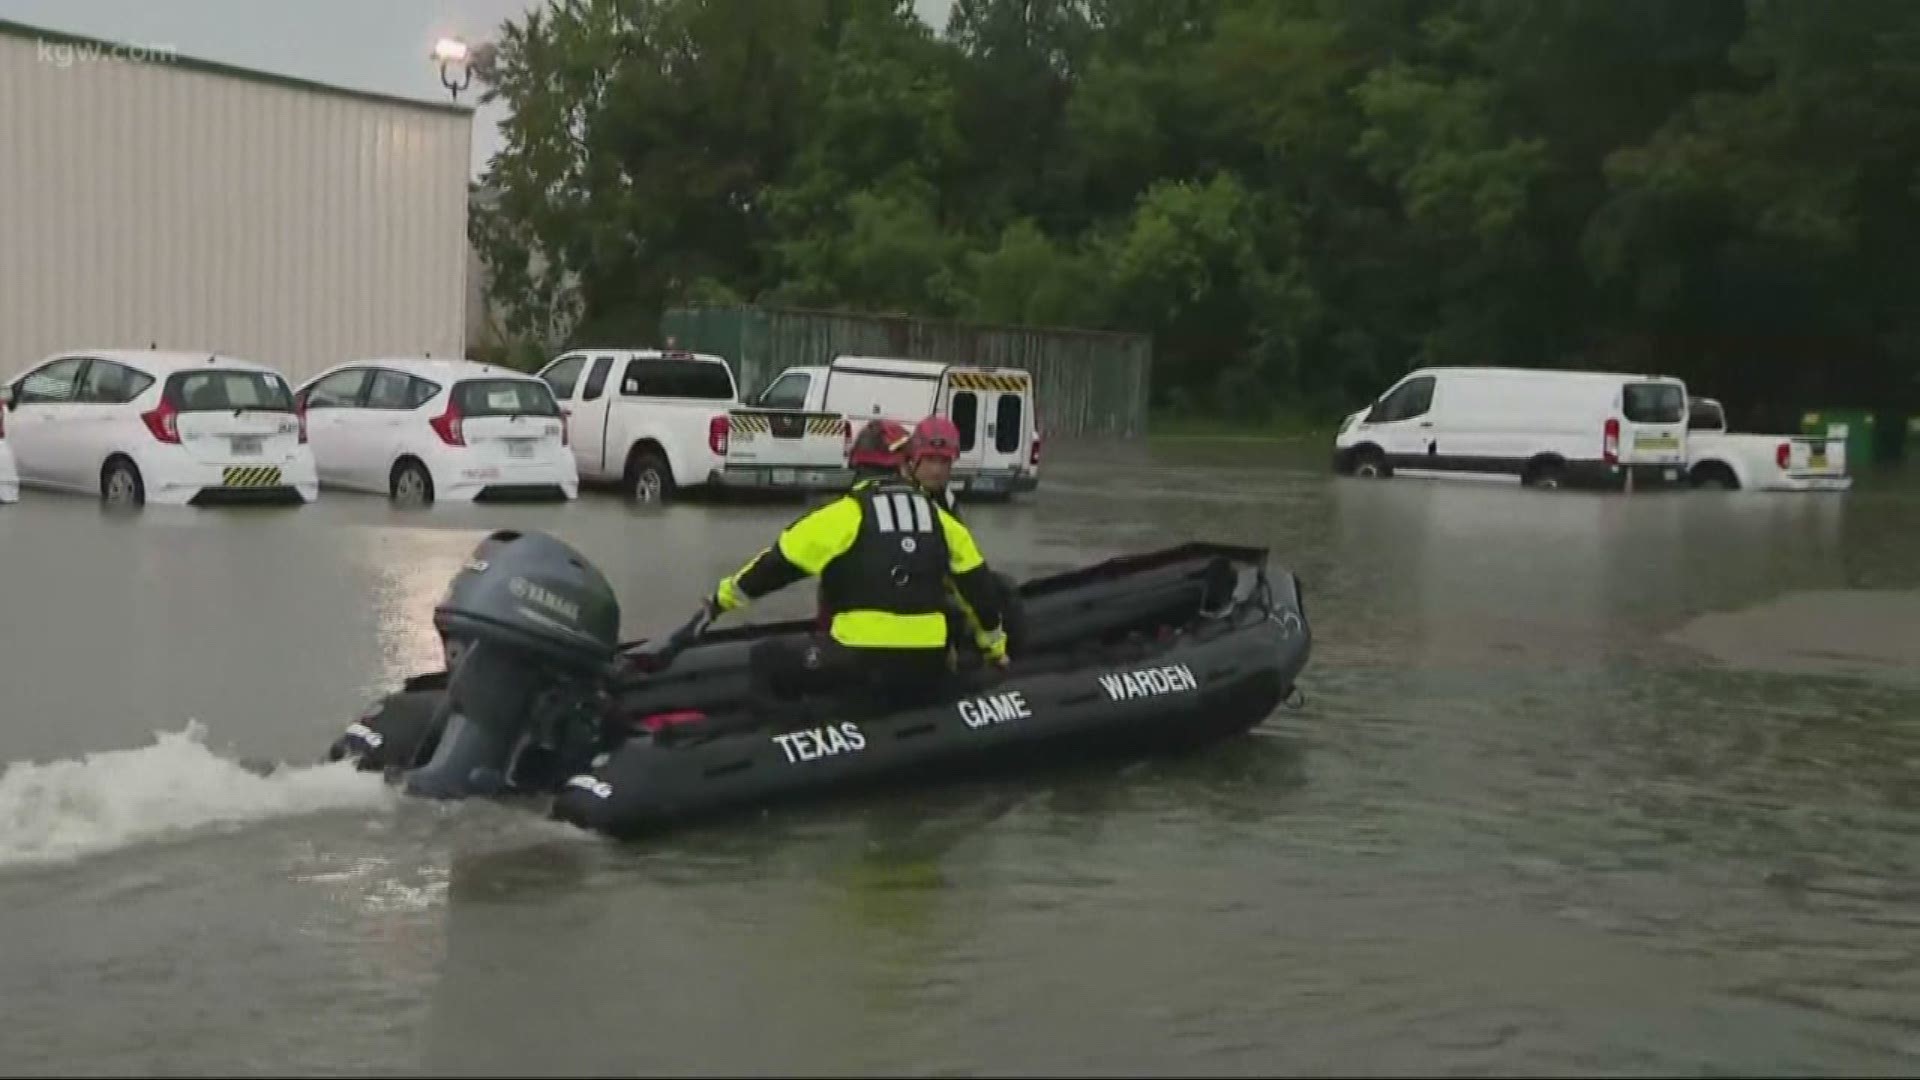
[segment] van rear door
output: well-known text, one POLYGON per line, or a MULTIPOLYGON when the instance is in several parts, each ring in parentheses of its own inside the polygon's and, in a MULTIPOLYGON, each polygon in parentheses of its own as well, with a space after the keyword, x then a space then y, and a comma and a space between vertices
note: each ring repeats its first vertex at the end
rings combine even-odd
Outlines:
POLYGON ((942 398, 938 411, 948 417, 960 434, 960 453, 953 466, 954 484, 958 490, 965 490, 964 477, 977 474, 982 466, 986 443, 987 410, 983 407, 982 392, 976 388, 964 387, 956 376, 942 387, 942 398))
POLYGON ((969 374, 972 380, 980 383, 986 422, 981 458, 982 469, 992 472, 1018 472, 1025 466, 1032 423, 1031 380, 1025 371, 989 371, 969 374))
POLYGON ((1626 382, 1622 385, 1620 403, 1621 421, 1616 452, 1622 464, 1660 464, 1683 465, 1685 460, 1685 434, 1688 418, 1686 386, 1675 379, 1650 379, 1626 382))
POLYGON ((960 454, 954 468, 956 490, 1003 492, 1012 491, 1012 480, 1027 470, 1032 449, 1032 380, 1027 372, 1016 369, 950 369, 942 390, 941 411, 954 423, 960 434, 960 454))

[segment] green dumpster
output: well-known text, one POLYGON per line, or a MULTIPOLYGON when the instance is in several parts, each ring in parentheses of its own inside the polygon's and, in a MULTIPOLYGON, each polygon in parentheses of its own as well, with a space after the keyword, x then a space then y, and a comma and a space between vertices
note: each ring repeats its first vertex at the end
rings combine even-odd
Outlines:
POLYGON ((1844 439, 1847 459, 1849 471, 1869 464, 1875 460, 1874 417, 1872 410, 1839 408, 1809 412, 1803 415, 1801 434, 1844 439))

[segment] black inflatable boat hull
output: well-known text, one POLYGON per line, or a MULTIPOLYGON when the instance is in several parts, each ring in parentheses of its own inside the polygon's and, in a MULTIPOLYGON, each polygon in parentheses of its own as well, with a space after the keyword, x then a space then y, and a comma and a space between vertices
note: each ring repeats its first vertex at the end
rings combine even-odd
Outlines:
POLYGON ((1238 734, 1261 722, 1288 694, 1310 646, 1302 621, 1284 615, 1247 626, 1205 628, 1117 662, 982 683, 937 704, 873 718, 821 716, 813 720, 683 744, 636 740, 621 746, 603 765, 570 779, 553 801, 553 815, 581 827, 617 836, 637 836, 689 819, 801 798, 845 793, 876 784, 944 779, 1094 757, 1176 752, 1238 734))
MULTIPOLYGON (((884 783, 914 783, 1098 757, 1176 752, 1240 734, 1263 720, 1288 696, 1311 654, 1312 637, 1297 578, 1288 572, 1268 577, 1265 550, 1201 543, 1121 558, 1019 585, 1026 619, 1012 671, 963 674, 931 704, 873 716, 825 701, 797 705, 791 718, 749 728, 737 723, 750 647, 767 637, 811 632, 810 622, 713 631, 658 672, 622 666, 607 678, 607 725, 616 735, 585 769, 556 777, 549 811, 559 819, 605 834, 631 838, 694 819, 801 798, 842 794, 884 783), (647 716, 692 711, 713 717, 656 740, 637 726, 647 716)), ((416 676, 360 717, 333 746, 332 757, 358 757, 361 768, 401 771, 429 756, 446 720, 446 672, 416 676)))

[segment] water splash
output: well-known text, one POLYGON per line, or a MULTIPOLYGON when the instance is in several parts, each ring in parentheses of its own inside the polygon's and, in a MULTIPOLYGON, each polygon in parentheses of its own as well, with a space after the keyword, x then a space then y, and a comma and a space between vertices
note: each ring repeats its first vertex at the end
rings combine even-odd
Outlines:
POLYGON ((398 795, 377 774, 357 772, 348 762, 280 768, 263 775, 205 748, 205 726, 193 720, 181 731, 156 731, 153 745, 90 753, 80 758, 43 763, 13 762, 0 769, 0 868, 69 861, 218 826, 236 826, 283 817, 339 810, 385 811, 398 805, 398 795))

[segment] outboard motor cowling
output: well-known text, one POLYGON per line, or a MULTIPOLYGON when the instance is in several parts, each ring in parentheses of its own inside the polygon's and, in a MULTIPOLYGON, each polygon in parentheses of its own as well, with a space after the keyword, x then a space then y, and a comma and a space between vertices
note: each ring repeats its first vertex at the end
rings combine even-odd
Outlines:
POLYGON ((516 647, 570 668, 598 670, 611 661, 619 645, 620 610, 616 595, 604 576, 572 547, 545 533, 498 530, 487 537, 475 549, 434 610, 434 625, 443 635, 476 643, 491 641, 516 647))
POLYGON ((508 781, 512 763, 531 725, 536 698, 557 684, 575 682, 591 687, 605 674, 619 647, 620 612, 617 597, 604 576, 574 549, 546 533, 503 530, 492 533, 476 548, 434 610, 434 623, 445 641, 459 643, 447 690, 448 721, 429 761, 407 773, 405 786, 411 794, 445 798, 492 794, 508 781))

